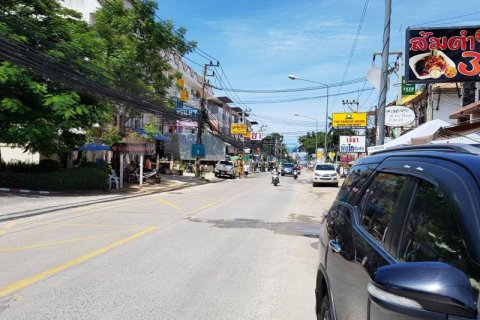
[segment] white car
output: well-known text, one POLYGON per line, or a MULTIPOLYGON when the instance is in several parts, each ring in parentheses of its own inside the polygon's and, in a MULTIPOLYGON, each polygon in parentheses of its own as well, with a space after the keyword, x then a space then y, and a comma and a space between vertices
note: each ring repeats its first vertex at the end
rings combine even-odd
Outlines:
POLYGON ((339 177, 334 165, 332 164, 327 163, 323 164, 316 164, 314 168, 312 180, 313 187, 314 187, 319 184, 330 184, 334 185, 338 187, 338 183, 339 177))

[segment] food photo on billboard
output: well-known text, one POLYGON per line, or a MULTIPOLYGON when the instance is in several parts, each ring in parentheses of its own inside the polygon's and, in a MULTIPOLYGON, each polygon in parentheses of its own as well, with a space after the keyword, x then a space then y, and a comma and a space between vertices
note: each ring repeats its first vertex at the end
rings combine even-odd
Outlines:
POLYGON ((479 81, 480 72, 480 26, 470 26, 468 27, 408 28, 406 31, 406 56, 405 71, 407 83, 426 83, 449 82, 479 81))

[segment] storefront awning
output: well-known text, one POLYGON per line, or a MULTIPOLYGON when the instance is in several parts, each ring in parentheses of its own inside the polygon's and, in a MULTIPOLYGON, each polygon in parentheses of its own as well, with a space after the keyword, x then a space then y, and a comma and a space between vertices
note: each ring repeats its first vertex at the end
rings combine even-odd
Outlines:
POLYGON ((450 119, 459 119, 465 117, 467 117, 472 114, 480 114, 480 100, 476 102, 472 103, 458 109, 449 116, 450 119))

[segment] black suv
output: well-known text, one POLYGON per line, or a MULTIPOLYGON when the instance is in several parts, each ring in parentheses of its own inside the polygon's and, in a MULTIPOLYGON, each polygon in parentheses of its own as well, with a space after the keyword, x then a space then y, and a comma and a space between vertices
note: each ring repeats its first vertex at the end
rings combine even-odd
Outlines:
POLYGON ((319 237, 320 260, 316 283, 316 313, 318 319, 354 320, 429 319, 480 319, 479 309, 480 271, 480 149, 471 146, 447 144, 404 147, 383 151, 363 159, 357 160, 340 190, 334 203, 327 213, 319 237))

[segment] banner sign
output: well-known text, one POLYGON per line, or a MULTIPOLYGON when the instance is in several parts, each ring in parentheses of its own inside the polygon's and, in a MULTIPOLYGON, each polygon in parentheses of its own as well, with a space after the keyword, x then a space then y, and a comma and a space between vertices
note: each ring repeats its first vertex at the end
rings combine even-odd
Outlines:
POLYGON ((175 108, 175 111, 180 115, 192 118, 197 118, 199 109, 188 107, 182 107, 180 108, 175 108))
POLYGON ((363 112, 359 112, 355 113, 332 113, 332 126, 335 128, 363 128, 367 126, 367 113, 363 112))
POLYGON ((248 132, 248 131, 243 134, 245 140, 250 140, 251 138, 251 132, 248 132))
POLYGON ((339 139, 339 152, 342 153, 365 153, 366 151, 366 137, 364 136, 340 136, 339 139))
POLYGON ((401 127, 412 123, 415 119, 415 114, 413 110, 407 107, 403 106, 390 106, 385 108, 385 125, 391 127, 401 127))
POLYGON ((155 144, 153 143, 117 143, 112 145, 111 149, 113 152, 117 152, 125 154, 136 154, 143 155, 141 154, 147 155, 151 155, 155 153, 155 144))
POLYGON ((231 132, 229 133, 234 134, 245 134, 247 131, 247 125, 245 124, 231 124, 231 129, 230 127, 231 132))
POLYGON ((250 139, 255 141, 259 141, 262 140, 262 133, 260 132, 251 132, 250 139))
POLYGON ((426 83, 451 82, 478 81, 480 73, 480 27, 450 27, 428 28, 408 28, 406 31, 406 56, 405 71, 407 83, 426 83))

